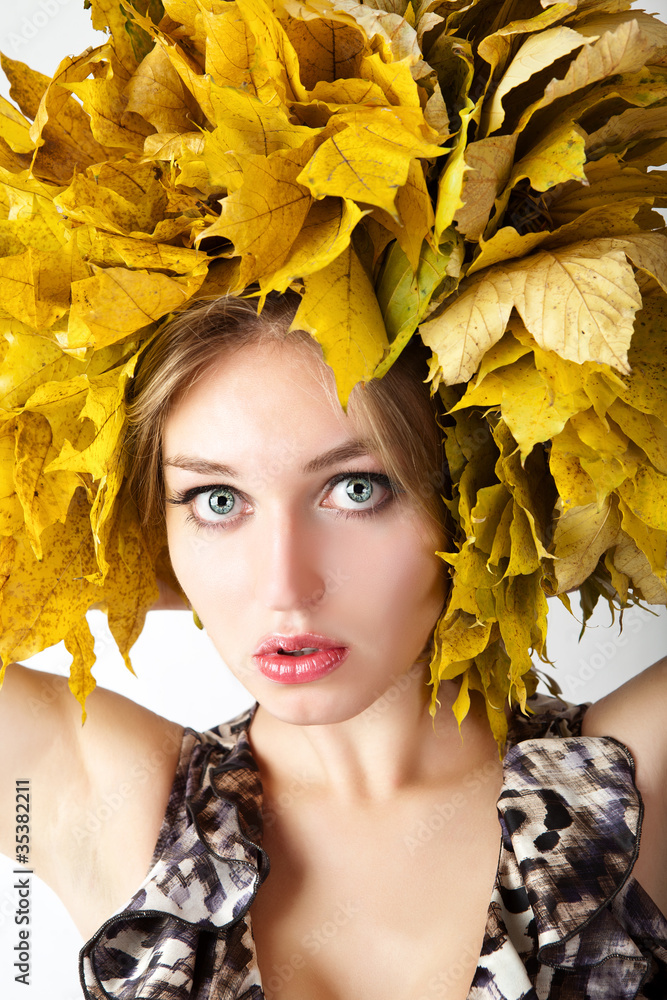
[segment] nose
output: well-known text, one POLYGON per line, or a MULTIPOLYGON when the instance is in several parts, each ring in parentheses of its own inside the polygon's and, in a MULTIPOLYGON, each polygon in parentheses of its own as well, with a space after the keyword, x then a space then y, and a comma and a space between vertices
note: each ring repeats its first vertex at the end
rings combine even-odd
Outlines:
POLYGON ((282 512, 267 518, 261 536, 262 542, 256 566, 258 595, 262 604, 270 609, 278 611, 307 611, 317 606, 325 595, 325 576, 320 567, 321 554, 315 531, 304 524, 297 516, 282 512))

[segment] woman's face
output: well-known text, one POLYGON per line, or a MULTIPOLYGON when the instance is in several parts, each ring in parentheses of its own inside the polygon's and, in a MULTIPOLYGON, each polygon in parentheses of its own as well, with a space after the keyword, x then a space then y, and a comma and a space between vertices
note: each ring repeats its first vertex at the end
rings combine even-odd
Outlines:
POLYGON ((336 401, 332 373, 312 351, 291 343, 272 343, 227 353, 175 406, 166 423, 163 448, 169 547, 174 571, 220 655, 254 698, 274 716, 294 724, 324 724, 349 719, 372 705, 418 658, 442 609, 445 593, 443 564, 433 553, 443 544, 404 493, 394 494, 378 460, 369 454, 354 425, 336 401), (321 379, 330 383, 332 393, 328 396, 321 379))

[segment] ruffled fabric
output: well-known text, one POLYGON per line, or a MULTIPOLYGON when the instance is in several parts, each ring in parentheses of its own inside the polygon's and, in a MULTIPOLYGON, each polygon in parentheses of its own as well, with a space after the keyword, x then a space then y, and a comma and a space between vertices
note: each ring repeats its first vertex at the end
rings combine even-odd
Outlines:
POLYGON ((80 978, 85 997, 100 1000, 182 1000, 195 997, 199 1000, 258 1000, 263 997, 247 910, 269 871, 269 859, 261 847, 261 782, 246 734, 256 707, 230 723, 202 734, 186 728, 170 798, 147 878, 126 906, 106 921, 80 951, 80 978))
POLYGON ((504 763, 504 781, 498 805, 502 834, 502 850, 492 903, 493 937, 488 935, 468 1000, 585 1000, 630 1000, 637 997, 667 997, 667 921, 631 874, 638 852, 643 806, 634 782, 634 764, 628 749, 611 738, 568 737, 527 740, 510 749, 504 763))
MULTIPOLYGON (((667 995, 667 920, 631 874, 638 852, 643 810, 629 750, 613 739, 579 736, 584 709, 540 696, 531 700, 534 716, 513 718, 498 808, 502 838, 495 887, 490 903, 482 951, 467 1000, 663 1000, 667 995)), ((186 729, 173 789, 147 879, 125 907, 105 922, 80 952, 81 983, 88 1000, 259 1000, 263 997, 248 909, 269 871, 269 860, 261 846, 261 781, 246 735, 256 707, 228 723, 202 734, 186 729)))

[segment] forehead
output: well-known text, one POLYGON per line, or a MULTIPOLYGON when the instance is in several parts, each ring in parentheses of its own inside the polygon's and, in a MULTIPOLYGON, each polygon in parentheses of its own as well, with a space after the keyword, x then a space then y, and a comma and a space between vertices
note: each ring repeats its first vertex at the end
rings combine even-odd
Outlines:
POLYGON ((178 454, 196 454, 235 465, 252 458, 266 462, 286 453, 303 460, 358 436, 353 419, 344 413, 337 398, 333 373, 310 347, 287 340, 249 345, 237 350, 226 352, 176 401, 165 422, 163 438, 163 454, 165 458, 178 454))

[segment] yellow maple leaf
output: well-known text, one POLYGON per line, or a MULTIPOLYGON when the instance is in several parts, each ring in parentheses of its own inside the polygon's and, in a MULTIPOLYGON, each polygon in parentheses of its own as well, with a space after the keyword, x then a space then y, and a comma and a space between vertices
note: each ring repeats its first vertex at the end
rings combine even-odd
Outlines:
POLYGON ((609 497, 601 507, 596 504, 572 507, 562 512, 556 524, 553 543, 553 551, 555 558, 554 571, 559 591, 564 592, 580 586, 594 571, 601 556, 617 542, 620 526, 616 503, 609 497))
MULTIPOLYGON (((349 14, 351 19, 362 28, 367 38, 379 43, 383 60, 387 63, 404 61, 412 66, 417 66, 421 61, 421 54, 415 30, 401 14, 377 8, 350 0, 337 0, 328 5, 334 14, 339 16, 341 12, 349 14)), ((322 9, 326 9, 325 4, 317 4, 322 9)))
MULTIPOLYGON (((221 5, 222 9, 210 10, 200 7, 198 13, 204 35, 206 56, 205 63, 206 73, 221 87, 232 87, 241 92, 247 92, 256 96, 257 90, 253 77, 253 72, 255 65, 255 41, 250 29, 236 3, 227 2, 221 5)), ((185 17, 191 17, 191 9, 185 12, 185 17)), ((258 83, 261 89, 262 80, 258 78, 258 83)), ((184 15, 179 14, 179 19, 184 15)))
POLYGON ((13 151, 20 153, 32 153, 34 149, 34 143, 30 135, 30 122, 8 101, 4 97, 0 97, 0 131, 4 139, 13 151))
POLYGON ((68 85, 78 83, 90 73, 89 54, 85 53, 75 58, 67 57, 61 63, 41 98, 30 132, 35 148, 33 164, 36 172, 59 181, 68 182, 75 170, 106 159, 107 153, 93 135, 88 116, 69 92, 68 85))
POLYGON ((630 537, 622 533, 614 551, 614 563, 617 569, 629 577, 638 593, 648 602, 656 604, 667 605, 667 584, 656 578, 647 558, 630 537))
POLYGON ((359 72, 361 55, 366 51, 367 45, 364 33, 355 25, 320 17, 312 17, 306 20, 294 19, 284 22, 286 32, 297 54, 302 82, 311 93, 323 84, 340 80, 351 85, 359 72))
POLYGON ((526 693, 520 678, 531 670, 533 666, 529 650, 534 646, 541 648, 546 637, 547 601, 541 586, 540 573, 535 572, 530 574, 513 576, 503 580, 501 585, 495 589, 496 613, 500 633, 510 661, 510 680, 517 688, 519 695, 517 700, 525 706, 526 693))
POLYGON ((93 346, 99 348, 120 341, 183 305, 195 292, 203 281, 203 275, 188 277, 170 277, 161 273, 121 268, 93 268, 93 276, 72 284, 72 304, 68 329, 56 337, 64 350, 75 351, 93 346))
POLYGON ((502 126, 505 116, 503 102, 510 92, 528 81, 531 77, 552 65, 561 57, 595 40, 563 25, 557 25, 530 35, 523 43, 505 71, 486 108, 481 125, 484 135, 490 135, 502 126))
POLYGON ((131 78, 129 73, 116 56, 116 51, 108 44, 94 51, 90 56, 91 64, 98 66, 94 78, 68 84, 68 89, 81 100, 90 119, 90 128, 93 136, 102 146, 112 149, 119 155, 126 151, 141 155, 146 137, 154 131, 153 126, 137 113, 128 112, 126 89, 131 78))
MULTIPOLYGON (((663 107, 630 108, 602 122, 597 129, 588 133, 586 143, 587 156, 598 156, 609 149, 620 148, 635 144, 638 140, 662 138, 665 132, 665 116, 663 107)), ((599 161, 594 161, 594 166, 600 166, 599 161)))
POLYGON ((454 211, 453 219, 456 221, 458 230, 471 240, 478 240, 483 234, 496 198, 507 183, 511 171, 517 139, 516 135, 490 137, 467 144, 464 155, 465 165, 460 196, 461 205, 454 211))
POLYGON ((81 705, 82 709, 82 725, 88 716, 85 709, 85 703, 88 696, 96 687, 96 682, 91 671, 96 659, 94 651, 94 639, 85 618, 81 618, 70 630, 64 638, 65 645, 68 651, 72 656, 68 685, 70 689, 81 705))
MULTIPOLYGON (((73 395, 79 398, 77 416, 82 420, 90 420, 94 428, 94 434, 88 434, 88 440, 72 442, 71 437, 62 443, 58 454, 49 465, 47 471, 52 472, 63 470, 90 474, 95 479, 103 479, 117 461, 121 460, 121 446, 125 417, 124 398, 128 380, 132 377, 138 358, 136 353, 124 364, 93 377, 81 376, 72 383, 73 395)), ((26 405, 35 406, 35 395, 26 405)))
POLYGON ((10 83, 10 96, 26 117, 32 122, 37 114, 42 97, 49 85, 51 78, 46 75, 32 69, 22 62, 12 59, 2 52, 0 56, 1 67, 10 83))
POLYGON ((14 468, 14 484, 16 495, 22 506, 27 534, 37 559, 42 559, 41 534, 56 521, 65 522, 71 499, 80 484, 80 477, 68 472, 47 474, 46 466, 57 452, 53 444, 53 433, 48 420, 41 413, 25 411, 18 416, 15 445, 20 456, 14 468))
POLYGON ((75 177, 71 185, 55 199, 56 206, 71 219, 92 225, 102 230, 125 235, 133 233, 152 234, 158 222, 163 221, 166 207, 166 193, 161 180, 161 173, 150 164, 136 162, 129 158, 114 162, 108 162, 97 168, 93 168, 75 177))
POLYGON ((209 261, 206 255, 200 250, 134 238, 129 238, 101 232, 93 227, 79 227, 76 232, 78 250, 86 261, 101 267, 125 266, 132 269, 143 269, 153 271, 167 271, 174 274, 187 275, 195 275, 206 272, 209 261))
POLYGON ((30 656, 56 643, 75 627, 99 593, 98 589, 86 580, 86 575, 94 570, 94 554, 84 490, 80 488, 73 498, 66 523, 55 522, 42 533, 43 559, 38 561, 27 538, 19 533, 13 537, 16 543, 10 573, 2 589, 2 603, 0 607, 0 657, 4 664, 30 656))
POLYGON ((56 320, 65 315, 69 305, 69 295, 70 275, 66 266, 66 252, 48 253, 31 247, 26 252, 0 260, 0 307, 5 314, 25 322, 35 329, 43 331, 52 326, 56 320))
MULTIPOLYGON (((615 24, 610 30, 604 30, 597 39, 584 46, 569 66, 566 75, 561 79, 554 78, 546 87, 542 96, 522 112, 516 127, 517 132, 524 130, 532 117, 538 110, 548 106, 558 99, 569 95, 598 81, 611 77, 639 72, 659 51, 661 42, 640 26, 636 18, 615 24)), ((583 33, 586 29, 586 25, 578 25, 578 32, 583 33)), ((595 25, 591 28, 595 34, 595 25)))
POLYGON ((139 114, 159 132, 186 132, 192 129, 192 124, 203 124, 203 116, 193 96, 184 84, 161 44, 157 43, 146 56, 132 76, 126 88, 128 100, 126 111, 139 114))
POLYGON ((298 179, 304 162, 308 157, 308 150, 297 149, 274 152, 267 157, 252 155, 239 157, 243 170, 243 185, 222 200, 220 218, 204 232, 204 237, 223 236, 234 244, 235 253, 241 256, 241 281, 245 284, 265 274, 271 273, 282 266, 308 214, 312 201, 311 195, 298 179))
MULTIPOLYGON (((667 532, 656 528, 652 525, 648 524, 633 512, 620 496, 618 504, 623 532, 619 534, 619 542, 623 540, 623 533, 630 537, 648 561, 650 570, 661 583, 665 583, 667 579, 667 532)), ((610 561, 615 565, 615 552, 612 552, 610 561)))
MULTIPOLYGON (((16 417, 11 417, 0 422, 0 541, 3 536, 12 536, 20 532, 24 521, 23 509, 16 493, 13 471, 16 441, 16 417)), ((0 593, 3 580, 0 571, 0 593)))
POLYGON ((651 295, 644 297, 641 311, 637 314, 630 355, 632 371, 630 375, 623 377, 618 394, 625 402, 644 413, 654 414, 663 424, 667 425, 667 371, 665 367, 663 340, 664 331, 667 327, 667 295, 651 295))
POLYGON ((438 680, 448 680, 457 676, 468 667, 470 661, 486 647, 489 641, 492 625, 488 623, 483 625, 476 622, 464 613, 458 612, 449 620, 441 620, 434 635, 435 649, 433 660, 438 666, 438 680))
POLYGON ((434 157, 444 154, 441 148, 423 139, 416 129, 407 127, 404 115, 398 115, 394 109, 384 107, 343 112, 335 116, 335 132, 320 145, 307 164, 298 179, 318 199, 328 196, 338 196, 378 206, 394 216, 397 190, 407 183, 411 160, 420 157, 434 157))
POLYGON ((542 32, 573 13, 573 5, 568 2, 555 3, 532 17, 513 20, 488 33, 482 32, 478 42, 478 53, 489 65, 491 69, 491 75, 496 79, 503 73, 507 65, 507 61, 513 50, 513 44, 518 36, 535 32, 542 32))
POLYGON ((263 291, 274 289, 283 293, 292 282, 314 272, 334 261, 348 246, 354 229, 364 214, 353 201, 345 199, 326 198, 322 201, 312 204, 305 221, 294 243, 284 264, 275 272, 269 276, 261 279, 260 283, 263 291))
POLYGON ((237 6, 254 41, 253 64, 253 81, 259 98, 266 104, 274 103, 275 99, 284 104, 291 100, 302 101, 306 99, 307 93, 301 81, 297 54, 272 6, 264 0, 236 0, 237 6))
POLYGON ((67 380, 80 372, 81 366, 72 358, 65 355, 54 341, 15 319, 0 321, 0 330, 6 350, 0 370, 0 407, 7 410, 17 407, 22 407, 35 390, 45 382, 67 380))
POLYGON ((615 398, 609 407, 607 413, 625 433, 632 440, 642 448, 651 462, 660 473, 667 474, 667 427, 655 414, 642 412, 626 404, 620 398, 615 398))
POLYGON ((113 0, 90 0, 90 7, 93 28, 100 31, 108 31, 113 39, 114 49, 126 70, 133 68, 139 60, 137 56, 136 43, 136 27, 131 23, 140 24, 141 20, 137 15, 137 11, 132 11, 132 20, 122 5, 113 0))
POLYGON ((149 550, 145 532, 141 529, 129 498, 124 497, 124 501, 116 511, 116 517, 109 536, 108 547, 113 556, 104 582, 101 601, 107 610, 109 627, 128 668, 133 672, 129 656, 130 650, 141 633, 147 611, 155 602, 159 595, 156 577, 156 562, 155 553, 149 550))
POLYGON ((212 83, 210 96, 215 115, 216 127, 213 134, 217 136, 218 148, 234 155, 253 154, 267 156, 277 150, 296 149, 317 134, 317 130, 292 123, 287 109, 280 107, 267 107, 250 93, 241 92, 231 87, 222 88, 212 83))
POLYGON ((584 167, 586 161, 585 146, 586 133, 579 126, 568 123, 559 129, 551 131, 537 143, 515 164, 503 195, 497 200, 496 211, 499 215, 504 212, 513 188, 522 180, 528 179, 533 190, 541 192, 572 181, 586 182, 587 178, 584 167))
POLYGON ((411 159, 405 184, 397 190, 395 201, 395 209, 399 222, 389 213, 379 208, 375 209, 374 218, 390 232, 394 234, 409 260, 414 271, 418 269, 423 241, 432 234, 434 216, 431 199, 427 186, 421 161, 411 159))
POLYGON ((667 494, 667 477, 660 473, 648 464, 638 469, 634 477, 626 480, 620 488, 619 493, 632 513, 646 525, 663 532, 667 531, 667 506, 664 501, 667 494))
POLYGON ((325 361, 334 371, 339 399, 343 407, 347 406, 350 393, 355 385, 370 378, 388 346, 383 320, 372 285, 364 268, 352 247, 349 247, 327 266, 304 278, 304 295, 292 325, 292 329, 302 329, 312 334, 322 347, 325 361))
POLYGON ((633 271, 622 252, 614 250, 601 254, 583 242, 561 251, 543 252, 488 270, 483 277, 475 279, 439 317, 422 325, 420 332, 425 342, 437 355, 439 367, 436 379, 451 383, 466 381, 473 375, 484 352, 504 335, 512 308, 516 308, 528 330, 540 346, 576 362, 595 360, 628 372, 627 351, 632 336, 634 316, 641 302, 633 271))
MULTIPOLYGON (((617 156, 609 155, 596 162, 585 164, 585 184, 571 184, 556 193, 550 205, 550 213, 555 226, 559 227, 575 220, 590 210, 606 205, 626 201, 639 207, 642 203, 659 204, 667 197, 667 179, 664 172, 656 171, 649 174, 618 161, 617 156)), ((611 235, 608 228, 606 235, 611 235)))
POLYGON ((502 415, 519 447, 522 459, 526 458, 536 444, 553 438, 562 430, 569 417, 582 407, 581 400, 572 400, 553 394, 550 387, 536 368, 532 359, 522 359, 505 372, 499 380, 502 386, 500 402, 502 415))

